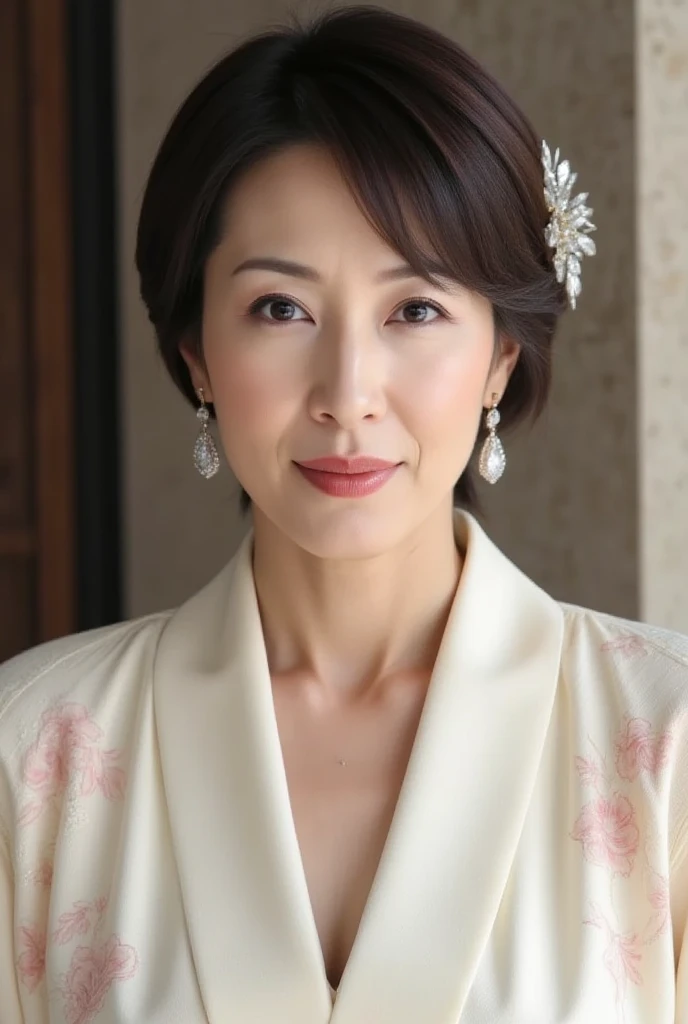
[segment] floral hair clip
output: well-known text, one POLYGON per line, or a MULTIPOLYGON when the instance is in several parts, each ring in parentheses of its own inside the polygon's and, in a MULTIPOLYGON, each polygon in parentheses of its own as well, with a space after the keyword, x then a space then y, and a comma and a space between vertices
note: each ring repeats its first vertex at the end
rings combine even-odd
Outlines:
POLYGON ((559 163, 559 148, 555 153, 553 162, 548 144, 542 140, 542 161, 545 183, 544 194, 551 216, 545 231, 545 238, 548 245, 555 250, 554 260, 557 282, 566 282, 566 290, 571 308, 575 310, 577 297, 581 292, 581 256, 596 254, 596 245, 587 233, 597 230, 590 220, 594 210, 584 204, 589 193, 581 193, 571 200, 571 190, 578 174, 572 172, 568 160, 559 163))

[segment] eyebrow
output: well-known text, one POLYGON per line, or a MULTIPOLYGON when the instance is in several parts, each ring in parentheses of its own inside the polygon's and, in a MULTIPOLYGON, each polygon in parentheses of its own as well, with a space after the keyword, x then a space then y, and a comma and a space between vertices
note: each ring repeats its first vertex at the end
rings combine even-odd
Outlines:
MULTIPOLYGON (((252 270, 269 270, 295 277, 317 282, 322 282, 321 275, 313 268, 294 261, 273 257, 255 257, 245 261, 235 268, 232 277, 242 272, 252 270)), ((420 277, 408 263, 383 270, 376 275, 376 282, 383 283, 389 281, 420 277)), ((448 277, 446 271, 441 265, 432 263, 435 279, 430 279, 430 283, 446 293, 452 290, 450 285, 444 284, 437 280, 437 276, 448 277)))

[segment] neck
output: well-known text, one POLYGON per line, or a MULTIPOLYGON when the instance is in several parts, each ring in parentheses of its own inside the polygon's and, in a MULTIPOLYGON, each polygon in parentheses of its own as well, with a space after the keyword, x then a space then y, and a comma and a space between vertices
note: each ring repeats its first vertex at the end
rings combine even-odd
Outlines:
POLYGON ((442 506, 397 546, 371 558, 330 560, 317 557, 296 544, 255 509, 253 568, 271 675, 308 681, 309 688, 335 699, 364 700, 398 675, 431 674, 458 583, 462 561, 454 539, 452 509, 442 506))

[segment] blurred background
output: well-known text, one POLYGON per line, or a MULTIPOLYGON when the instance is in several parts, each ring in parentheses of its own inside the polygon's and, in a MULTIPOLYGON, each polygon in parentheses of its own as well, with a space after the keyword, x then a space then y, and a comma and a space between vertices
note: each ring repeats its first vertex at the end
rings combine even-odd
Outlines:
MULTIPOLYGON (((281 21, 288 4, 267 0, 0 0, 0 647, 0 660, 46 639, 176 605, 216 573, 232 554, 248 523, 239 517, 237 485, 226 468, 208 483, 192 467, 196 417, 166 379, 138 294, 133 259, 136 219, 145 178, 166 126, 186 93, 217 57, 256 30, 281 21)), ((383 5, 423 20, 454 38, 485 63, 522 105, 543 137, 571 161, 596 213, 598 256, 585 264, 580 307, 563 319, 556 345, 554 386, 549 410, 534 429, 506 437, 508 472, 494 489, 484 488, 487 530, 514 562, 558 599, 688 632, 688 0, 518 0, 400 0, 383 5)), ((308 14, 324 5, 292 2, 287 7, 308 14)))

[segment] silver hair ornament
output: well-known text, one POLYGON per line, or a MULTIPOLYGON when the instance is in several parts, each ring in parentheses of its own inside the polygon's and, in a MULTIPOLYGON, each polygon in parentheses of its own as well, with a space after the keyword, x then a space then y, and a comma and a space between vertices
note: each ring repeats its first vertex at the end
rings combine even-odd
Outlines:
POLYGON ((571 199, 572 187, 578 176, 571 169, 568 160, 559 163, 559 149, 557 149, 553 160, 547 143, 542 140, 542 161, 545 183, 544 194, 551 217, 545 230, 545 238, 549 246, 555 250, 554 260, 557 282, 566 284, 566 290, 571 308, 576 309, 576 300, 581 291, 581 257, 596 255, 596 245, 587 234, 597 229, 590 219, 594 211, 585 204, 589 193, 582 193, 571 199))

